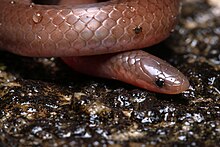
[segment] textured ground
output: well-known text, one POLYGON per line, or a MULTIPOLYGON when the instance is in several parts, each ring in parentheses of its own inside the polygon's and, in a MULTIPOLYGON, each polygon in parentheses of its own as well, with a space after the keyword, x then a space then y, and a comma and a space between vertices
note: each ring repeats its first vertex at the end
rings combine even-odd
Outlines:
POLYGON ((220 146, 220 45, 220 8, 218 0, 184 0, 180 22, 172 36, 164 42, 150 49, 152 53, 166 60, 179 69, 189 78, 191 85, 189 90, 179 95, 166 95, 154 93, 116 81, 101 79, 78 74, 74 72, 62 63, 59 59, 49 58, 29 58, 17 56, 6 52, 0 52, 0 146, 9 145, 21 146, 28 145, 55 146, 67 144, 72 145, 93 145, 95 146, 109 144, 109 145, 138 146, 146 145, 169 146, 179 145, 198 146, 220 146))

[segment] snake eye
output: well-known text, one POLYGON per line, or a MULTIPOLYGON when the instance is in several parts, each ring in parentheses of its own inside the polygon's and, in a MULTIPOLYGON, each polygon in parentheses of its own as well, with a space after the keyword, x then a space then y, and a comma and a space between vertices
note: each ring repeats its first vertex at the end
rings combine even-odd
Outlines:
POLYGON ((162 88, 165 84, 165 80, 164 79, 158 78, 158 80, 157 78, 155 82, 158 87, 162 88))

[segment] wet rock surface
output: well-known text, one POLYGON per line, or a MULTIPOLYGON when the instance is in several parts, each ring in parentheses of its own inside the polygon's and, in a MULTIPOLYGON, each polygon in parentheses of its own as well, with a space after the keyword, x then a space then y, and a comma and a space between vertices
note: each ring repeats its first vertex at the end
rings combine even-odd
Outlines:
POLYGON ((0 52, 0 146, 23 146, 27 145, 38 146, 59 146, 67 144, 71 146, 88 145, 98 146, 105 145, 142 146, 146 145, 169 146, 179 145, 198 146, 220 146, 220 45, 220 12, 218 6, 219 1, 211 0, 184 0, 179 24, 176 28, 176 31, 166 41, 147 50, 156 55, 166 60, 179 69, 189 78, 191 84, 190 89, 178 95, 166 95, 154 93, 116 81, 96 78, 78 74, 74 72, 65 65, 59 59, 53 58, 30 58, 18 56, 5 52, 0 52))

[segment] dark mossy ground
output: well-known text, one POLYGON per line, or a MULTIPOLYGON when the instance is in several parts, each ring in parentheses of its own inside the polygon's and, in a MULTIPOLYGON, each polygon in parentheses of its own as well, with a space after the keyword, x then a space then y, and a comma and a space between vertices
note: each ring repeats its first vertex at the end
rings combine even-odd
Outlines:
POLYGON ((30 58, 18 56, 5 52, 0 52, 0 146, 25 146, 29 145, 36 146, 59 146, 67 144, 71 146, 88 145, 98 146, 102 145, 143 146, 182 146, 220 146, 220 32, 220 8, 217 7, 218 0, 184 0, 180 22, 172 36, 164 42, 154 47, 152 53, 166 60, 179 69, 189 78, 191 85, 189 90, 179 95, 166 95, 154 93, 116 81, 96 78, 75 73, 65 65, 59 59, 49 58, 30 58), (212 7, 211 2, 215 3, 212 7))

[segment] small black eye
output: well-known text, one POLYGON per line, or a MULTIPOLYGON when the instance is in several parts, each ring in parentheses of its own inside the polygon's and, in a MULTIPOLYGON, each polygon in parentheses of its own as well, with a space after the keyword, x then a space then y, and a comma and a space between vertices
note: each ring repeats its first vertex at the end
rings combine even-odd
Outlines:
POLYGON ((158 78, 158 80, 157 78, 155 82, 158 87, 162 88, 165 84, 165 80, 164 79, 158 78))

